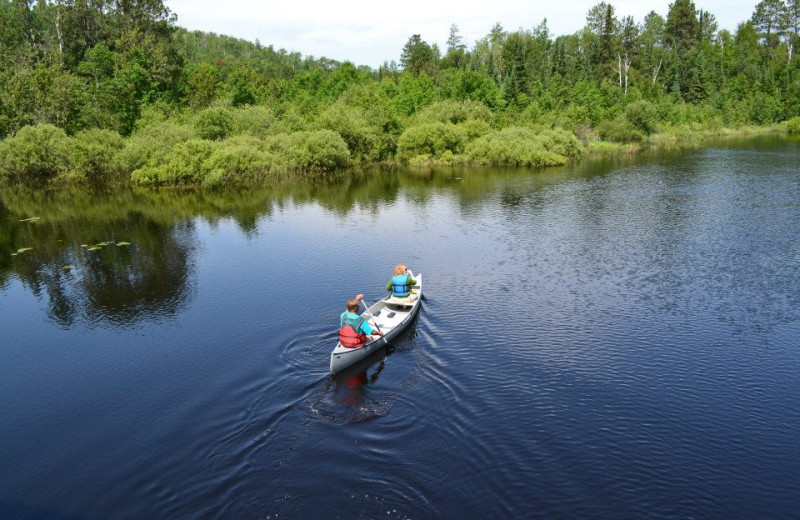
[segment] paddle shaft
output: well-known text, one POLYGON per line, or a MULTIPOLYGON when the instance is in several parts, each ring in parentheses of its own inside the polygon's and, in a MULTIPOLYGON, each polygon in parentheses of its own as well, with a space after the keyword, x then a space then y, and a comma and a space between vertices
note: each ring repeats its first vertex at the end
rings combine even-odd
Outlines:
POLYGON ((383 333, 380 328, 375 317, 371 312, 369 309, 369 306, 362 296, 361 300, 364 304, 366 312, 372 317, 375 326, 379 332, 383 333))

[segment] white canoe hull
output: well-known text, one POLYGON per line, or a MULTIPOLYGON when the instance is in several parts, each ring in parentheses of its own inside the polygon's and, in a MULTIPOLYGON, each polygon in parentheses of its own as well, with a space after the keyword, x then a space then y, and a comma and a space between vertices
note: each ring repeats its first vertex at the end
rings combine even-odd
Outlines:
POLYGON ((410 303, 398 303, 391 295, 379 300, 361 315, 374 329, 378 329, 384 332, 384 336, 372 336, 363 347, 355 348, 347 348, 338 343, 330 355, 330 370, 332 374, 340 371, 360 361, 389 343, 403 332, 413 320, 420 308, 422 297, 422 274, 413 275, 417 283, 412 289, 417 299, 410 303))

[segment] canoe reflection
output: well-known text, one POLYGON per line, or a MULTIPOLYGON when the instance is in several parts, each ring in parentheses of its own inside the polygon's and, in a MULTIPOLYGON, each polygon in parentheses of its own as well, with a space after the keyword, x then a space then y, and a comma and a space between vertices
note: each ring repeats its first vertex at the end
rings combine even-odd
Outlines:
POLYGON ((345 405, 357 405, 363 403, 368 392, 368 388, 377 381, 380 374, 385 367, 385 359, 390 353, 388 348, 387 351, 382 353, 377 358, 368 358, 354 366, 333 377, 333 393, 334 399, 337 403, 345 405), (377 366, 369 375, 368 373, 376 362, 377 366))

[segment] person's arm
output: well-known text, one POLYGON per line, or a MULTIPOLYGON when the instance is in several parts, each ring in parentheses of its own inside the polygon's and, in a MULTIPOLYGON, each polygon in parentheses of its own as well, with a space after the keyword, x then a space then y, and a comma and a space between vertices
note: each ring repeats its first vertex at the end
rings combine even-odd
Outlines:
POLYGON ((361 325, 361 329, 365 334, 370 335, 377 335, 382 336, 385 334, 381 331, 376 329, 373 329, 371 325, 365 320, 361 325))
POLYGON ((393 289, 392 280, 390 279, 386 286, 386 290, 388 291, 392 291, 393 289))
POLYGON ((409 285, 413 286, 417 284, 416 280, 409 274, 408 277, 408 281, 409 285))

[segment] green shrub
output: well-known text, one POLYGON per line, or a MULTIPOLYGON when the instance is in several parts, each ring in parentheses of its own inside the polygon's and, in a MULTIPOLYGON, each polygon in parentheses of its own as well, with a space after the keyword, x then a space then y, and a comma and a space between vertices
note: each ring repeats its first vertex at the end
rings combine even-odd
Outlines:
POLYGON ((613 119, 601 122, 597 127, 597 131, 601 139, 611 141, 622 142, 639 141, 644 138, 644 133, 628 120, 625 116, 620 115, 613 119))
POLYGON ((48 124, 22 127, 17 133, 0 144, 0 175, 15 178, 22 181, 33 180, 45 180, 67 171, 68 161, 69 139, 63 129, 48 124))
POLYGON ((577 137, 572 133, 563 129, 557 128, 539 131, 538 135, 543 147, 548 151, 567 157, 578 157, 583 153, 584 149, 577 137))
POLYGON ((471 119, 457 125, 466 132, 467 140, 472 140, 487 134, 491 129, 490 125, 486 121, 475 119, 471 119))
POLYGON ((628 122, 632 124, 639 131, 646 136, 655 132, 658 121, 658 114, 655 107, 649 102, 645 100, 639 100, 628 105, 625 110, 625 116, 628 122))
POLYGON ((194 127, 197 135, 203 139, 212 140, 222 140, 230 134, 233 128, 234 118, 229 108, 218 106, 200 111, 194 118, 194 127))
POLYGON ((800 133, 800 116, 795 116, 784 123, 786 130, 790 133, 800 133))
POLYGON ((207 140, 193 139, 174 146, 165 161, 152 160, 145 166, 134 171, 131 175, 131 179, 135 182, 143 184, 190 184, 202 182, 207 173, 204 164, 217 148, 219 144, 207 140))
POLYGON ((335 131, 340 135, 347 145, 352 158, 356 160, 376 160, 384 158, 387 147, 383 143, 385 136, 380 128, 374 128, 363 109, 345 105, 341 103, 337 103, 327 108, 320 116, 318 123, 321 128, 335 131))
POLYGON ((222 184, 229 184, 256 179, 265 176, 270 172, 274 159, 268 152, 261 150, 256 143, 249 143, 245 140, 229 141, 221 143, 218 147, 203 163, 202 171, 206 173, 202 181, 204 185, 211 186, 222 184))
POLYGON ((272 129, 271 135, 288 134, 309 130, 309 123, 303 115, 295 111, 290 111, 283 114, 275 123, 272 129))
POLYGON ((264 137, 272 133, 277 118, 272 110, 266 107, 260 106, 247 106, 231 110, 232 120, 232 124, 231 135, 238 135, 245 134, 260 137, 264 137))
POLYGON ((492 118, 491 112, 487 106, 480 102, 468 100, 466 101, 444 100, 435 103, 420 110, 414 117, 415 122, 436 122, 457 124, 470 120, 480 120, 488 123, 492 118))
POLYGON ((772 124, 782 119, 784 109, 780 101, 773 96, 757 91, 752 94, 748 102, 750 107, 749 122, 762 126, 772 124))
POLYGON ((451 123, 434 122, 432 123, 425 123, 410 127, 401 134, 398 143, 398 155, 405 160, 416 156, 426 154, 436 158, 447 150, 457 154, 462 152, 467 139, 467 130, 451 123))
POLYGON ((447 69, 442 71, 438 79, 439 83, 439 93, 442 98, 453 99, 474 100, 479 101, 494 110, 501 109, 505 106, 502 90, 493 79, 486 74, 475 70, 447 69))
POLYGON ((435 86, 433 80, 424 72, 416 76, 407 71, 401 73, 399 79, 396 83, 389 78, 384 78, 381 85, 384 94, 390 99, 389 103, 393 108, 396 113, 410 115, 433 102, 435 95, 435 86))
POLYGON ((582 152, 581 145, 575 136, 563 130, 548 130, 538 133, 529 128, 519 127, 509 127, 499 131, 494 131, 474 141, 467 146, 466 155, 469 161, 480 164, 499 164, 537 166, 544 166, 565 164, 570 156, 576 156, 582 152))
POLYGON ((275 158, 275 171, 286 172, 328 171, 347 166, 350 161, 350 153, 346 144, 339 134, 330 130, 318 130, 316 131, 304 131, 272 136, 265 139, 265 150, 275 158))
POLYGON ((520 120, 530 125, 542 124, 546 121, 543 111, 538 102, 534 101, 529 104, 526 107, 522 112, 519 117, 520 120))
POLYGON ((134 129, 137 131, 149 126, 156 125, 171 120, 174 122, 182 116, 174 105, 170 105, 166 100, 158 100, 158 101, 148 104, 142 106, 140 115, 134 125, 134 129))
POLYGON ((126 140, 125 146, 119 155, 119 163, 123 171, 130 172, 139 169, 152 162, 157 164, 165 161, 175 145, 185 142, 193 137, 193 132, 190 127, 169 122, 163 122, 143 127, 126 140))
POLYGON ((115 131, 100 129, 83 130, 73 137, 69 153, 69 166, 70 174, 80 178, 100 179, 109 177, 119 172, 117 157, 124 145, 122 137, 115 131))

